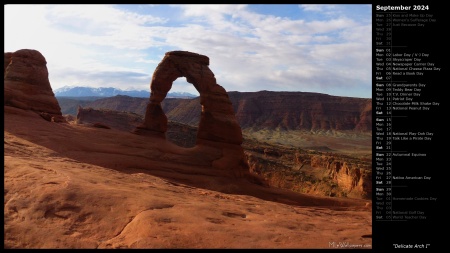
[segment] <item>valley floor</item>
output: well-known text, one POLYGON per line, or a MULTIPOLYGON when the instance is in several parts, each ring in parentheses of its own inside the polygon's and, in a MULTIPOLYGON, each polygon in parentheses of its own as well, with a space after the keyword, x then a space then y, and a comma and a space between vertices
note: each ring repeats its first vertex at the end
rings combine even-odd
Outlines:
POLYGON ((371 133, 359 133, 352 131, 291 131, 284 131, 263 129, 255 131, 251 129, 247 129, 243 131, 246 138, 249 138, 264 142, 286 146, 301 148, 303 149, 342 154, 358 158, 364 158, 371 159, 372 153, 372 137, 371 133))

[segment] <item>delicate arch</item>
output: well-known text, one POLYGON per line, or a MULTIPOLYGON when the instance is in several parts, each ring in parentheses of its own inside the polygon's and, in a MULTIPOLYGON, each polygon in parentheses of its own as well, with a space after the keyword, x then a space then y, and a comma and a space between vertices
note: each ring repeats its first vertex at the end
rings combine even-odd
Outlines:
POLYGON ((240 145, 242 142, 242 134, 241 129, 236 119, 231 102, 225 89, 217 83, 214 74, 209 68, 209 59, 207 56, 185 51, 172 51, 166 53, 163 59, 154 72, 150 86, 151 90, 150 102, 147 107, 145 118, 143 125, 137 128, 140 130, 146 130, 158 136, 165 138, 165 134, 167 130, 167 118, 162 109, 161 103, 164 99, 171 88, 174 81, 180 77, 185 77, 188 82, 194 85, 200 95, 200 101, 202 108, 200 120, 197 135, 197 144, 202 143, 203 140, 207 141, 220 142, 240 145))

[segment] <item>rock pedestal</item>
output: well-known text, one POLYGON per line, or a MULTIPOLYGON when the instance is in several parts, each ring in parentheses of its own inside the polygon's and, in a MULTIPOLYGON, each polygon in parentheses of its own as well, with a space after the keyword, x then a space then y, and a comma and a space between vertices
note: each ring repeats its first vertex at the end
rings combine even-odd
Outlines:
POLYGON ((42 116, 45 120, 56 122, 66 122, 62 115, 60 106, 52 90, 48 77, 47 63, 43 55, 39 51, 28 49, 22 49, 12 53, 8 52, 4 54, 4 105, 15 107, 22 109, 34 111, 42 116))

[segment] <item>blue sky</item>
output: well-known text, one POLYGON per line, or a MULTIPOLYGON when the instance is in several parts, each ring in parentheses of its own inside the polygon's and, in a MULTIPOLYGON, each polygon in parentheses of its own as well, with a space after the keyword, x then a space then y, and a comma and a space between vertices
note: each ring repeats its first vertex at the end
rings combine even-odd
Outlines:
MULTIPOLYGON (((257 91, 261 90, 319 92, 332 95, 371 98, 372 26, 371 5, 363 4, 344 5, 253 4, 247 5, 229 4, 123 5, 43 5, 17 5, 9 4, 4 6, 5 25, 5 52, 13 52, 20 49, 34 49, 40 51, 46 59, 50 82, 53 89, 69 86, 112 87, 126 90, 132 89, 149 90, 152 74, 166 52, 176 50, 190 51, 208 56, 210 60, 210 69, 215 75, 217 82, 228 91, 257 91)), ((176 79, 171 91, 197 93, 194 87, 183 78, 176 79)))

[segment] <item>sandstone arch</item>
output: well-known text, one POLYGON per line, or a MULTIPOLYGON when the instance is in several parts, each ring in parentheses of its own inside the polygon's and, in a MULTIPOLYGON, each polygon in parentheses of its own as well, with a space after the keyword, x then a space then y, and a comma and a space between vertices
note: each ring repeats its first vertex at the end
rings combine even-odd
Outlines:
POLYGON ((135 129, 134 133, 138 134, 155 136, 159 138, 166 139, 167 123, 167 118, 162 109, 161 103, 164 99, 171 88, 174 81, 180 77, 185 77, 188 82, 194 85, 200 95, 200 103, 202 107, 200 120, 197 134, 196 145, 194 148, 186 149, 184 155, 188 155, 197 159, 209 159, 208 161, 211 165, 210 169, 217 170, 217 175, 226 175, 234 177, 244 177, 252 179, 244 152, 241 146, 243 140, 240 126, 236 118, 231 102, 225 89, 217 83, 214 74, 209 68, 209 58, 206 56, 186 51, 172 51, 166 53, 164 57, 157 67, 152 77, 150 103, 147 105, 144 123, 135 129), (205 155, 205 151, 215 153, 215 157, 205 155))
POLYGON ((202 106, 201 116, 197 136, 197 143, 202 143, 203 140, 216 142, 220 142, 240 145, 242 142, 242 133, 234 112, 231 102, 225 89, 217 83, 214 74, 209 68, 209 58, 206 56, 186 51, 173 51, 165 53, 165 56, 154 72, 151 83, 151 93, 150 102, 147 107, 144 123, 139 129, 154 132, 155 135, 165 138, 165 133, 167 130, 167 118, 161 107, 161 103, 164 99, 171 88, 174 81, 180 77, 185 77, 188 82, 194 85, 200 95, 200 102, 202 106))

